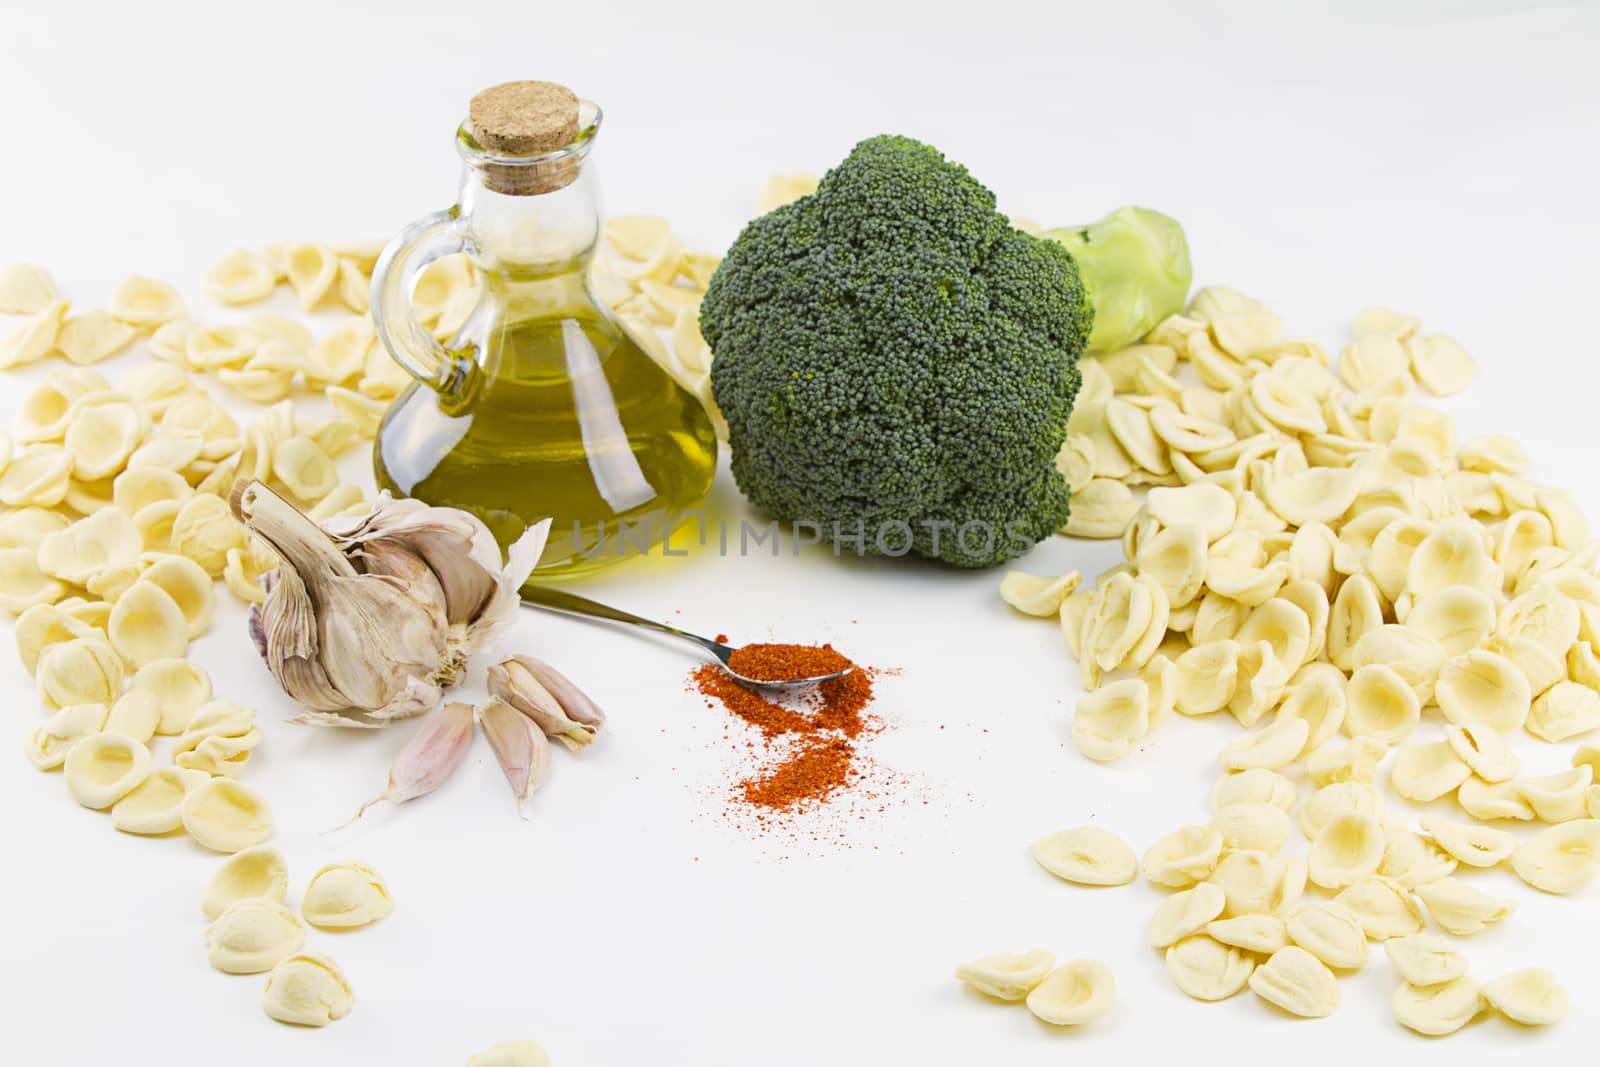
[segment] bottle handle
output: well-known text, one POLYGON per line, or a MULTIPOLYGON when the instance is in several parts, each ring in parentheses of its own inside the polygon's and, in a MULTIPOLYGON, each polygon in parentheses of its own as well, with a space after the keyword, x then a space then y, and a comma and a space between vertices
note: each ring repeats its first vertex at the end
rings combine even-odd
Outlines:
POLYGON ((378 337, 398 364, 420 382, 441 393, 450 390, 461 376, 461 356, 442 345, 417 319, 410 298, 418 273, 432 261, 467 249, 459 207, 452 207, 422 218, 405 229, 386 246, 373 271, 371 309, 378 337))

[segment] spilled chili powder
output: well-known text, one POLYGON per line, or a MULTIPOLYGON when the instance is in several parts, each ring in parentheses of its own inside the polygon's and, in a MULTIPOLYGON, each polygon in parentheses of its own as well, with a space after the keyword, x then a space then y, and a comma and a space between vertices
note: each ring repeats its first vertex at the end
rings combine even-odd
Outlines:
POLYGON ((854 784, 861 776, 857 743, 873 725, 866 714, 873 696, 873 670, 858 666, 830 646, 755 644, 739 649, 730 658, 730 667, 751 678, 782 680, 828 674, 852 668, 846 676, 821 683, 812 691, 780 701, 742 686, 716 664, 703 665, 690 674, 691 687, 757 731, 773 760, 733 788, 734 800, 762 812, 774 814, 800 811, 822 803, 854 784))

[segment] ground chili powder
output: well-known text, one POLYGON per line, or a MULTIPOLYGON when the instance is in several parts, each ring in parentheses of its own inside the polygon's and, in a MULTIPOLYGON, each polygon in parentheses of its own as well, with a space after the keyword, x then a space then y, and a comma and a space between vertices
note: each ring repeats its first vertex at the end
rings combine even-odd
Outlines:
POLYGON ((760 812, 775 814, 799 811, 820 804, 859 780, 857 741, 874 726, 866 713, 873 696, 873 670, 859 666, 828 645, 819 646, 756 644, 738 649, 730 659, 730 666, 748 677, 779 680, 833 673, 854 667, 846 676, 822 683, 809 693, 776 699, 742 686, 716 664, 704 665, 691 673, 690 684, 714 706, 718 704, 754 729, 772 755, 771 762, 735 786, 733 799, 760 812))

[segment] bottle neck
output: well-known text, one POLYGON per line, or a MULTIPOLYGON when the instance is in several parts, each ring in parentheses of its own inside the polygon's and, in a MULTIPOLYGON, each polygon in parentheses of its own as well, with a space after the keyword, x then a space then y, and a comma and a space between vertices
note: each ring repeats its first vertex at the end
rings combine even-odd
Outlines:
POLYGON ((469 163, 464 169, 458 204, 470 250, 479 268, 488 274, 500 274, 512 279, 529 279, 582 271, 592 257, 599 239, 600 207, 593 165, 585 161, 573 179, 562 187, 532 195, 513 195, 497 191, 488 169, 469 163))

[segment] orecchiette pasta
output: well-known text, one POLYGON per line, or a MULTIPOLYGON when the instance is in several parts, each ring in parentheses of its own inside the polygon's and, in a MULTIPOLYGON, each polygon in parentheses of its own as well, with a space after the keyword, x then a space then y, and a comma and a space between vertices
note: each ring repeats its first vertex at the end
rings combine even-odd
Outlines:
POLYGON ((1569 998, 1566 991, 1549 971, 1542 968, 1527 968, 1507 974, 1484 984, 1480 991, 1483 1002, 1511 1020, 1526 1026, 1552 1025, 1562 1020, 1569 1010, 1569 998))
POLYGON ((202 846, 217 852, 233 853, 260 843, 270 834, 272 826, 271 812, 264 798, 254 791, 229 778, 214 778, 187 791, 182 804, 182 824, 191 837, 202 846))
POLYGON ((1574 892, 1587 883, 1600 865, 1600 819, 1589 817, 1553 826, 1529 837, 1513 851, 1510 858, 1512 868, 1522 880, 1533 887, 1549 893, 1566 894, 1574 892))
POLYGON ((1513 900, 1498 900, 1453 877, 1446 877, 1418 886, 1415 891, 1428 910, 1431 919, 1447 932, 1459 936, 1471 936, 1515 913, 1517 902, 1513 900))
POLYGON ((96 810, 110 807, 129 793, 144 780, 151 768, 151 754, 143 744, 121 735, 95 732, 70 748, 64 763, 64 777, 70 793, 79 804, 96 810))
POLYGON ((163 767, 152 772, 111 807, 112 825, 118 830, 126 833, 151 835, 171 833, 182 827, 181 811, 183 797, 189 789, 205 781, 208 776, 203 772, 174 767, 163 767))
POLYGON ((354 997, 350 986, 336 962, 316 952, 289 956, 272 969, 262 995, 262 1006, 267 1015, 277 1021, 300 1026, 322 1026, 346 1016, 353 1006, 354 997))
POLYGON ((305 929, 299 918, 282 904, 267 897, 256 896, 241 899, 231 904, 212 923, 206 933, 210 963, 219 970, 231 974, 253 974, 268 971, 301 948, 305 937, 305 929))
POLYGON ((1482 1011, 1484 1004, 1479 985, 1474 979, 1463 976, 1439 984, 1422 987, 1404 983, 1397 988, 1392 1000, 1393 1016, 1399 1024, 1418 1033, 1430 1036, 1441 1036, 1455 1032, 1465 1026, 1482 1011))
POLYGON ((1276 952, 1250 975, 1249 986, 1263 999, 1293 1015, 1309 1018, 1329 1017, 1336 1009, 1339 999, 1338 984, 1333 974, 1321 961, 1301 947, 1290 945, 1276 952))
POLYGON ((1110 969, 1102 962, 1090 960, 1075 960, 1057 967, 1026 995, 1027 1008, 1038 1018, 1054 1025, 1084 1025, 1105 1017, 1113 1008, 1115 997, 1115 981, 1110 969))
POLYGON ((1050 972, 1054 964, 1054 954, 1043 950, 1033 950, 1023 953, 990 955, 957 967, 956 977, 978 992, 1000 1000, 1013 1002, 1022 1001, 1050 972))
POLYGON ((202 902, 202 910, 208 918, 215 919, 231 906, 241 900, 260 897, 281 903, 286 898, 288 883, 287 865, 281 853, 269 847, 259 846, 240 851, 229 857, 216 871, 208 883, 202 902))
POLYGON ((1146 878, 1154 884, 1183 890, 1210 877, 1219 862, 1223 847, 1222 835, 1207 827, 1189 825, 1159 839, 1146 853, 1141 866, 1146 878))
POLYGON ((1154 948, 1162 949, 1202 931, 1214 919, 1220 916, 1226 905, 1226 898, 1221 888, 1209 883, 1200 883, 1192 888, 1180 891, 1167 898, 1158 908, 1151 920, 1148 931, 1149 944, 1154 948))
POLYGON ((1031 851, 1036 861, 1049 872, 1067 881, 1082 885, 1097 886, 1123 885, 1133 880, 1139 868, 1137 857, 1129 846, 1113 833, 1096 827, 1085 826, 1057 832, 1035 841, 1031 851))
POLYGON ((1438 799, 1457 789, 1472 773, 1468 764, 1461 760, 1451 745, 1444 741, 1405 744, 1398 749, 1390 771, 1390 782, 1395 791, 1403 797, 1424 803, 1438 799))
POLYGON ((1178 989, 1191 998, 1208 1002, 1226 999, 1241 991, 1249 982, 1256 965, 1250 953, 1222 943, 1204 934, 1197 934, 1168 947, 1165 953, 1167 970, 1178 989))
POLYGON ((108 708, 102 704, 81 704, 62 708, 33 730, 28 741, 28 754, 30 761, 36 769, 43 771, 61 767, 74 747, 83 740, 99 732, 106 723, 108 708))

